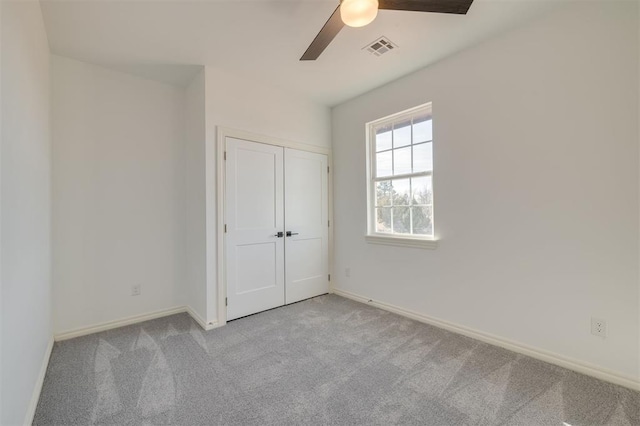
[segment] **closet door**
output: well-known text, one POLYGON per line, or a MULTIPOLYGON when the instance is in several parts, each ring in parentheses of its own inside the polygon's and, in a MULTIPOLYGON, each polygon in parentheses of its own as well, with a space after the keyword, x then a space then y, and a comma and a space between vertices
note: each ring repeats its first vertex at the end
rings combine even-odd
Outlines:
POLYGON ((284 244, 283 153, 283 148, 231 138, 227 137, 226 142, 226 153, 225 254, 227 289, 227 319, 230 320, 285 304, 284 244))
POLYGON ((286 148, 285 153, 285 215, 286 237, 285 255, 286 299, 287 304, 329 292, 328 269, 328 164, 326 155, 286 148))

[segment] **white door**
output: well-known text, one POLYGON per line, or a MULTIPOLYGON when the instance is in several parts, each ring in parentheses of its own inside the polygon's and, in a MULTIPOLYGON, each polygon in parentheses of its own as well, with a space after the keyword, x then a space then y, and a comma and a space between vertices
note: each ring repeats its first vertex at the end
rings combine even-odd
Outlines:
POLYGON ((286 241, 285 252, 286 304, 327 293, 329 289, 328 269, 328 171, 326 155, 285 148, 285 209, 286 241))
POLYGON ((227 321, 326 293, 329 288, 328 271, 328 172, 326 155, 268 145, 227 137, 225 143, 226 158, 225 201, 225 258, 227 289, 227 321))
POLYGON ((225 244, 227 291, 227 319, 230 320, 285 304, 284 251, 285 237, 276 235, 284 232, 283 165, 283 148, 226 137, 226 186, 225 221, 226 225, 225 244))

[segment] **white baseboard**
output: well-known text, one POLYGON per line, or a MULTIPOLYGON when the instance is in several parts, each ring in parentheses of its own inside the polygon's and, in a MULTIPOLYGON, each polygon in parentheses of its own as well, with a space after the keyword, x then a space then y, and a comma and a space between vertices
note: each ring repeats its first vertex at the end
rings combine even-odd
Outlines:
POLYGON ((60 341, 92 334, 99 332, 134 324, 175 314, 186 312, 205 330, 210 330, 217 327, 217 322, 208 324, 188 306, 181 306, 167 309, 129 317, 117 320, 105 322, 54 334, 54 341, 60 341))
POLYGON ((455 324, 396 306, 382 302, 374 301, 369 298, 336 288, 332 288, 333 293, 355 301, 367 304, 425 323, 463 335, 497 346, 540 360, 615 384, 635 390, 640 390, 640 381, 634 378, 621 375, 615 372, 581 361, 573 359, 548 351, 530 346, 463 326, 455 324))
POLYGON ((38 376, 35 384, 30 403, 28 407, 24 422, 24 426, 32 425, 43 385, 51 354, 53 349, 54 341, 53 337, 50 338, 46 349, 38 376))
POLYGON ((186 306, 186 312, 206 331, 208 331, 217 328, 221 325, 216 321, 210 322, 208 323, 189 306, 186 306))

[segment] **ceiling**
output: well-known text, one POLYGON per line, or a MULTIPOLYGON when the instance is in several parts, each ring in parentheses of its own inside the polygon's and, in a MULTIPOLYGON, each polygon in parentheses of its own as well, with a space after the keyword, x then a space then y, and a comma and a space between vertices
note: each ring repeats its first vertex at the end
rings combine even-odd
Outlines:
POLYGON ((333 106, 439 60, 543 14, 558 6, 564 0, 475 0, 467 16, 414 12, 380 11, 374 23, 362 28, 345 27, 316 61, 299 62, 300 57, 337 5, 339 0, 291 0, 287 1, 259 0, 248 1, 242 0, 84 0, 78 1, 56 0, 41 0, 45 24, 53 53, 175 84, 183 84, 197 72, 195 65, 209 65, 304 96, 322 104, 333 106), (378 58, 362 48, 383 35, 400 47, 378 58))

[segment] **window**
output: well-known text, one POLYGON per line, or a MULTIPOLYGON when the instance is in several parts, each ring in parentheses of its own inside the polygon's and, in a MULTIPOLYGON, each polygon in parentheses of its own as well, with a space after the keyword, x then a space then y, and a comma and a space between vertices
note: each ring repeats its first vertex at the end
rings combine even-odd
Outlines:
POLYGON ((367 124, 368 182, 368 230, 367 241, 373 243, 435 248, 433 198, 433 160, 432 149, 433 139, 431 105, 429 103, 367 124))

